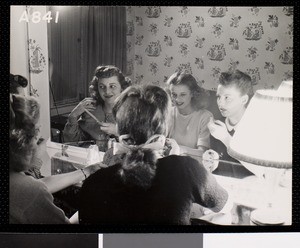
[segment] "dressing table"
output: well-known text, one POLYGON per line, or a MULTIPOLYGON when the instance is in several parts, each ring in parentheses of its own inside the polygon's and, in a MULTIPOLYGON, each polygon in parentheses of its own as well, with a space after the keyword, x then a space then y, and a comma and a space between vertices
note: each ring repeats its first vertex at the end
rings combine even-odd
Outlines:
MULTIPOLYGON (((198 204, 193 204, 191 215, 193 225, 194 224, 201 224, 201 221, 205 221, 219 225, 252 225, 250 218, 251 212, 255 209, 261 207, 264 203, 265 193, 264 186, 257 176, 252 176, 241 179, 216 175, 214 175, 219 184, 226 189, 230 196, 233 204, 232 209, 229 214, 218 213, 214 213, 210 211, 204 211, 205 215, 203 217, 203 209, 198 204)), ((88 153, 88 149, 69 145, 66 151, 68 156, 62 156, 62 144, 47 141, 47 153, 45 153, 43 159, 42 174, 46 176, 63 173, 84 167, 86 164, 88 153)), ((291 175, 290 173, 281 179, 282 183, 276 187, 276 205, 279 206, 282 211, 285 221, 282 225, 291 225, 292 216, 292 198, 291 175)), ((99 152, 101 162, 103 158, 104 154, 103 152, 99 152)), ((79 188, 82 185, 78 184, 79 188)))

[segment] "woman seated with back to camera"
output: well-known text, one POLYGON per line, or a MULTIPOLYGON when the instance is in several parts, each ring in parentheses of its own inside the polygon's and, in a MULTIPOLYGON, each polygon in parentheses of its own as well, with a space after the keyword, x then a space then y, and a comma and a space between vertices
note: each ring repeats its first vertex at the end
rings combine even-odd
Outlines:
MULTIPOLYGON (((183 225, 190 224, 190 213, 193 201, 216 212, 220 212, 228 200, 228 193, 216 181, 212 174, 194 159, 188 156, 171 155, 163 157, 166 141, 167 120, 170 109, 170 101, 168 95, 162 88, 151 85, 140 87, 131 87, 124 91, 117 100, 113 108, 113 113, 116 120, 119 137, 119 142, 114 143, 113 151, 115 155, 122 154, 122 160, 112 166, 99 170, 85 181, 80 192, 79 223, 106 224, 179 224, 183 225)), ((176 146, 171 148, 170 154, 176 153, 176 146)))
POLYGON ((38 147, 37 143, 38 129, 36 125, 39 118, 39 105, 33 97, 25 97, 18 95, 12 95, 12 104, 10 101, 10 127, 9 136, 10 140, 9 149, 9 154, 10 158, 9 163, 9 224, 66 224, 70 222, 62 210, 54 205, 53 201, 53 197, 47 188, 46 184, 30 176, 25 175, 25 172, 33 166, 32 161, 38 147))
MULTIPOLYGON (((78 170, 73 172, 54 175, 48 176, 43 176, 41 173, 41 169, 43 165, 42 157, 44 157, 46 150, 46 139, 40 138, 37 142, 37 147, 34 151, 32 157, 30 168, 25 172, 25 174, 33 177, 45 183, 50 193, 55 193, 59 191, 77 183, 85 179, 84 178, 100 168, 99 165, 95 164, 85 167, 83 171, 78 170)), ((28 85, 28 81, 24 76, 18 75, 10 74, 10 110, 12 114, 11 117, 15 116, 15 112, 21 116, 22 113, 25 117, 26 113, 33 121, 37 123, 39 116, 37 111, 33 111, 33 109, 39 109, 39 105, 36 99, 32 97, 28 98, 25 97, 25 89, 28 85), (14 106, 18 109, 12 110, 12 106, 14 106), (18 96, 22 96, 26 98, 24 98, 18 96)), ((10 129, 14 129, 15 122, 14 117, 11 121, 11 125, 10 129)), ((20 116, 18 120, 22 119, 20 116)))
MULTIPOLYGON (((10 178, 9 183, 9 223, 14 224, 59 224, 70 223, 69 219, 65 216, 64 212, 53 203, 53 197, 51 193, 81 181, 95 171, 100 169, 99 165, 90 165, 81 170, 77 170, 73 172, 45 177, 35 179, 34 174, 30 173, 30 176, 25 174, 31 169, 37 169, 36 160, 41 152, 41 144, 39 144, 38 134, 39 132, 37 125, 39 118, 39 105, 37 101, 34 97, 28 97, 12 94, 10 101, 10 125, 9 136, 10 140, 9 149, 9 174, 10 178)), ((72 219, 72 222, 76 223, 76 219, 72 219)))
POLYGON ((89 90, 91 97, 83 99, 72 111, 69 116, 63 132, 64 136, 64 142, 71 142, 95 140, 98 146, 100 151, 106 151, 109 139, 116 136, 116 130, 115 121, 112 114, 112 108, 115 100, 120 94, 124 90, 131 84, 130 79, 124 77, 120 69, 114 66, 109 65, 105 66, 98 66, 95 71, 95 74, 90 84, 89 90))
POLYGON ((175 139, 180 147, 180 153, 192 156, 201 161, 202 155, 210 146, 210 133, 207 125, 212 117, 212 113, 205 109, 208 97, 208 96, 202 88, 198 86, 196 79, 190 74, 182 72, 177 72, 170 76, 167 82, 169 92, 170 92, 173 104, 174 105, 171 109, 171 113, 169 123, 168 137, 175 139))

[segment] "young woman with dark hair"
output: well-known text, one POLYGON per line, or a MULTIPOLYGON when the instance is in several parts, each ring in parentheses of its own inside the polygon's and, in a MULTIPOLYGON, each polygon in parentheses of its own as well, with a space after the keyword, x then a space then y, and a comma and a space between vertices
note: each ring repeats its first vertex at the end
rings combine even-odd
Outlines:
POLYGON ((115 100, 123 90, 127 88, 131 83, 130 79, 124 77, 121 70, 114 66, 108 65, 106 66, 98 66, 95 70, 95 74, 90 84, 89 90, 91 97, 83 99, 72 111, 69 116, 63 132, 64 136, 64 142, 70 142, 95 140, 98 146, 100 151, 106 151, 108 141, 111 136, 116 136, 116 132, 115 121, 112 114, 112 108, 115 100))
MULTIPOLYGON (((166 143, 167 124, 170 107, 169 95, 162 88, 152 85, 147 85, 142 87, 131 87, 125 90, 117 100, 113 108, 113 114, 116 120, 119 137, 119 142, 114 143, 113 154, 122 156, 118 163, 99 170, 85 181, 80 193, 79 223, 108 224, 178 224, 183 225, 190 224, 190 213, 193 201, 216 212, 221 211, 228 199, 228 193, 218 184, 213 176, 204 167, 191 157, 174 155, 163 156, 166 143)), ((173 154, 172 148, 170 154, 173 154)))

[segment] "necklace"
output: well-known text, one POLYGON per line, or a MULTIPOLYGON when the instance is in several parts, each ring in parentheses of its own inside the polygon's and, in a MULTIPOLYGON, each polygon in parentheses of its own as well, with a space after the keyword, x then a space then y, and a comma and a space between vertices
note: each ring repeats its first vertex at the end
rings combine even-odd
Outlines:
POLYGON ((104 122, 115 123, 115 121, 113 117, 113 115, 110 109, 110 112, 107 111, 103 105, 102 108, 102 109, 104 113, 104 122))

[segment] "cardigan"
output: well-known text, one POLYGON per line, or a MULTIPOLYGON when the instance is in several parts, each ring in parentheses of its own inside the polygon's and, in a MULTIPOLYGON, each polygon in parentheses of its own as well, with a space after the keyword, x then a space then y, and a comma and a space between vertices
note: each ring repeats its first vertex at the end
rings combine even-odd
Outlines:
MULTIPOLYGON (((110 135, 104 132, 100 129, 100 125, 87 113, 83 113, 77 120, 73 120, 69 118, 64 128, 63 132, 64 142, 69 142, 86 141, 95 140, 99 148, 99 150, 105 152, 108 148, 108 142, 110 135)), ((103 110, 102 105, 97 105, 95 110, 90 112, 101 122, 116 123, 112 115, 113 114, 106 114, 103 110)))
POLYGON ((222 210, 228 198, 228 194, 216 181, 213 175, 194 159, 187 156, 182 156, 172 155, 158 160, 156 169, 156 173, 152 182, 152 186, 148 189, 144 189, 137 186, 131 186, 124 184, 118 173, 122 165, 121 163, 116 164, 98 171, 86 179, 80 192, 79 217, 79 223, 108 224, 172 224, 185 225, 190 224, 190 215, 192 203, 197 203, 216 212, 222 210))
POLYGON ((12 224, 68 224, 69 222, 64 213, 61 209, 54 205, 53 201, 53 197, 49 191, 44 183, 24 174, 21 172, 10 172, 9 191, 9 223, 12 224))

